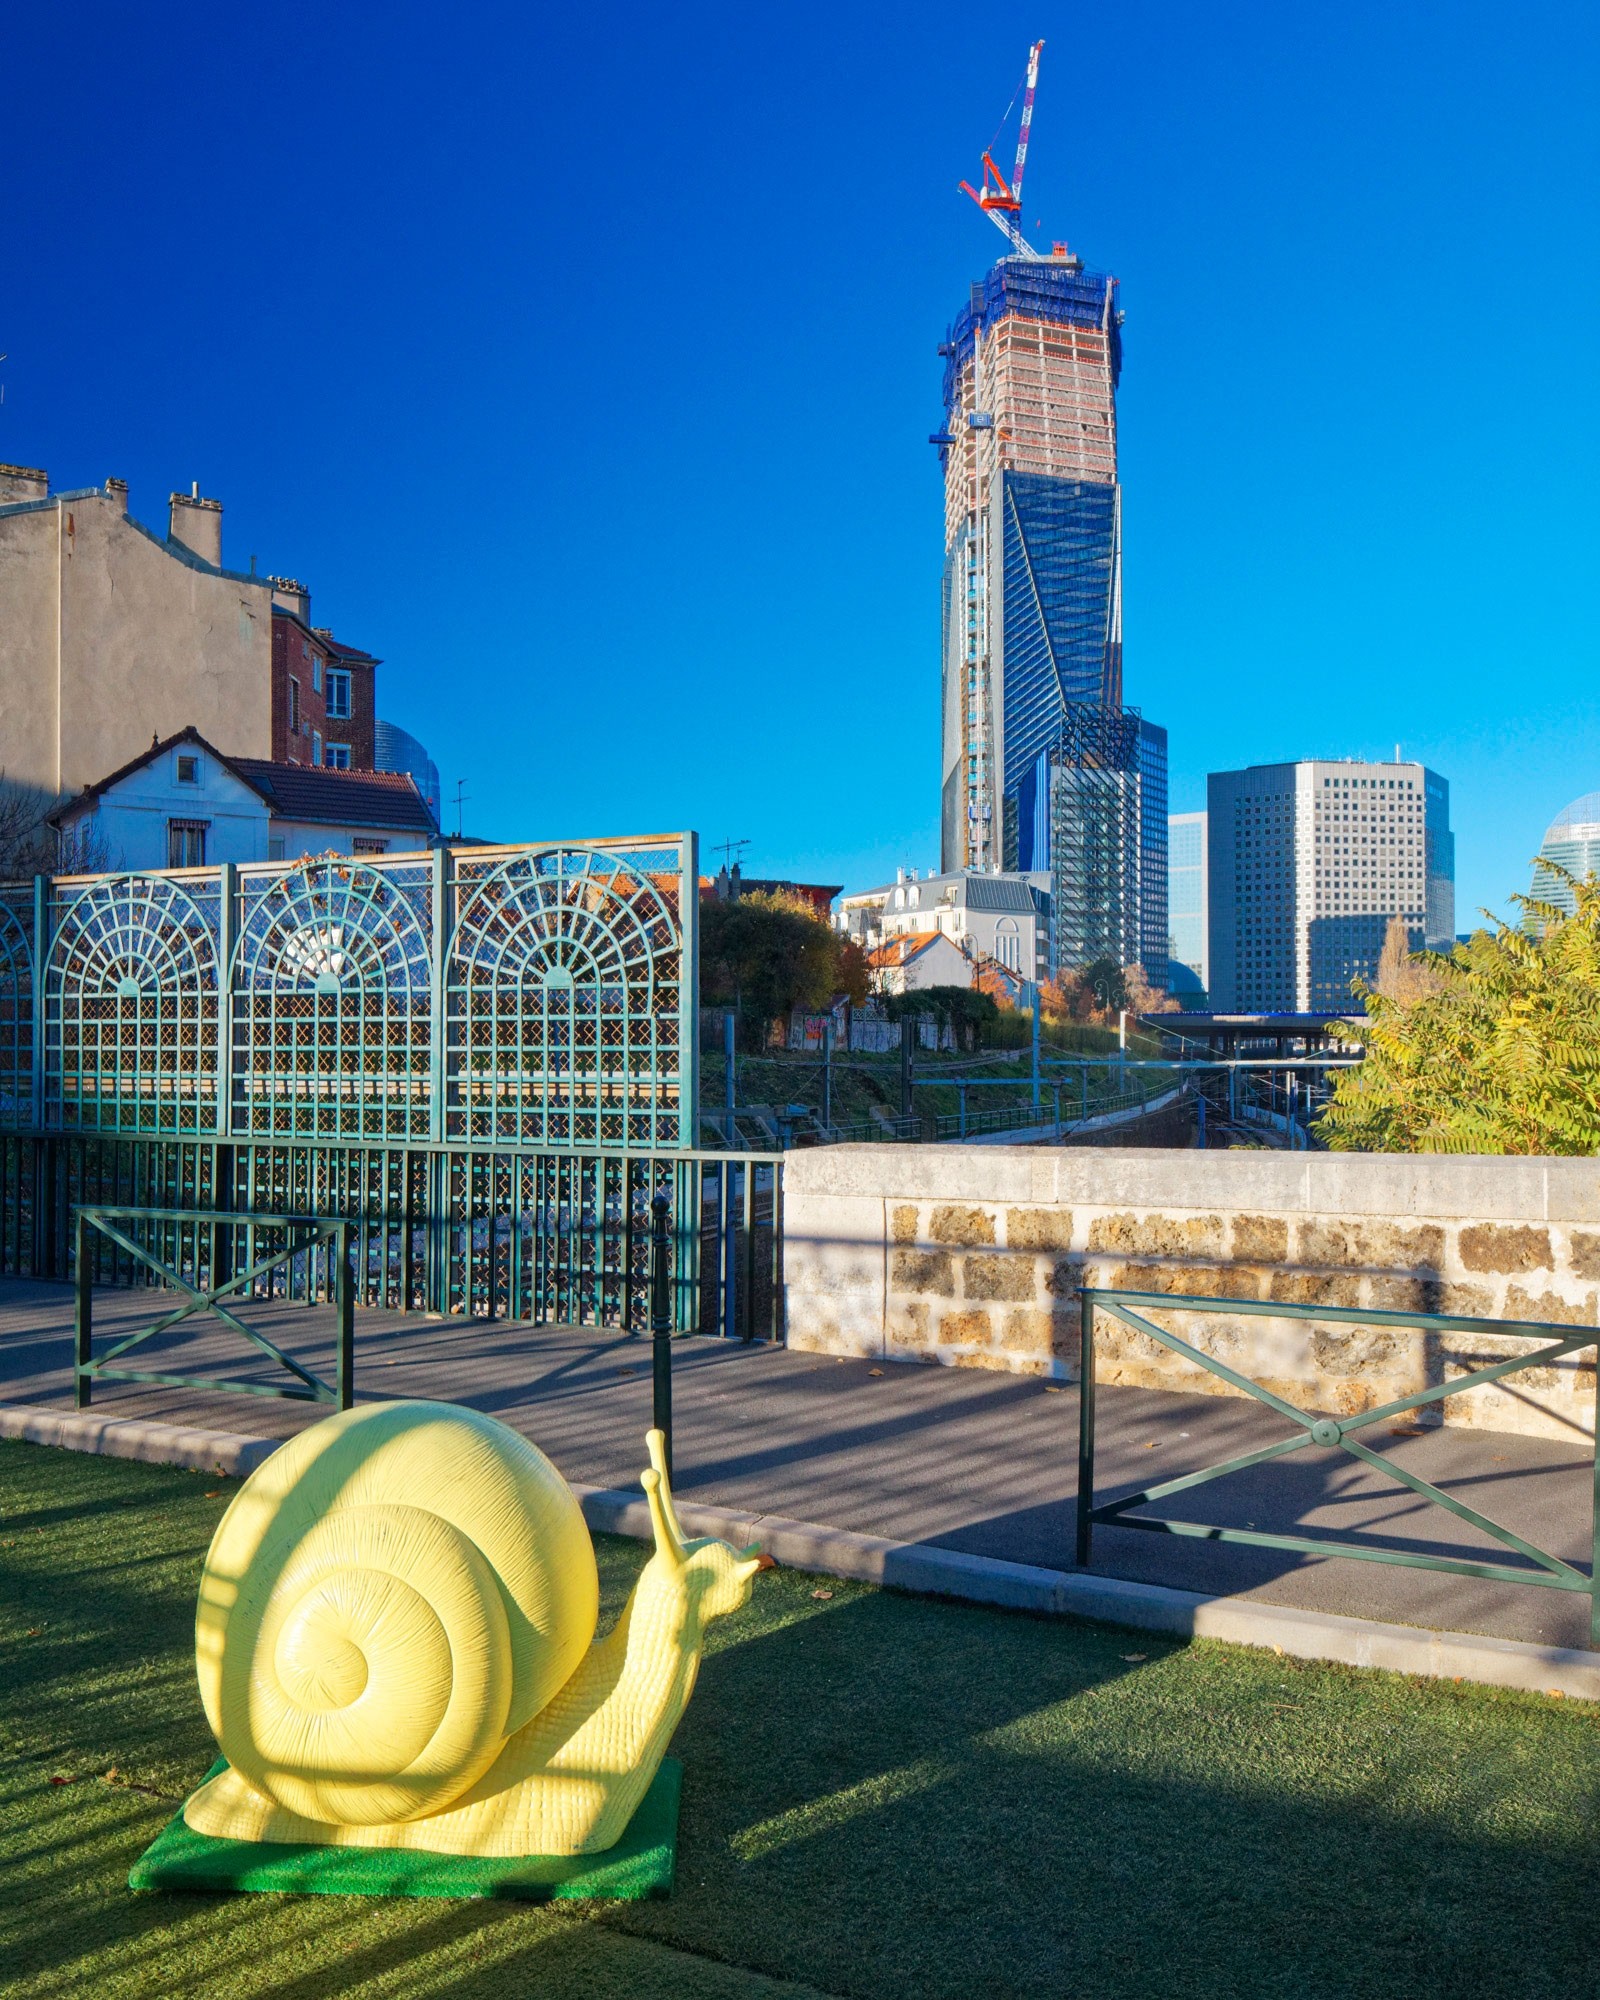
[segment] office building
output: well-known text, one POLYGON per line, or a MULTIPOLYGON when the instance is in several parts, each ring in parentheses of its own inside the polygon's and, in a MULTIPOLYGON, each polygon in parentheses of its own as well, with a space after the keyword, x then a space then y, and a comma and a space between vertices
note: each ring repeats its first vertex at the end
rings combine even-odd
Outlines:
POLYGON ((1115 282, 1058 246, 1050 256, 1008 255, 971 292, 944 345, 944 424, 937 436, 945 482, 943 602, 941 853, 945 872, 999 870, 1050 877, 1054 959, 1069 969, 1103 956, 1141 965, 1156 985, 1166 978, 1166 734, 1123 703, 1121 616, 1121 515, 1115 401, 1122 346, 1115 282))
POLYGON ((1402 918, 1413 948, 1450 949, 1454 941, 1454 857, 1447 781, 1417 763, 1308 760, 1213 774, 1208 778, 1208 968, 1211 1004, 1218 1011, 1311 1011, 1349 1006, 1353 977, 1374 978, 1390 918, 1402 918))
POLYGON ((1168 991, 1187 1008, 1205 1009, 1210 986, 1209 961, 1207 854, 1207 813, 1193 812, 1168 816, 1168 991))
POLYGON ((375 721, 373 767, 378 771, 410 774, 437 821, 441 812, 440 779, 437 765, 419 740, 397 725, 382 719, 375 721))
POLYGON ((1546 863, 1581 881, 1600 874, 1600 792, 1591 792, 1572 802, 1558 814, 1545 833, 1533 871, 1532 894, 1538 900, 1552 905, 1572 915, 1577 903, 1571 886, 1546 863))

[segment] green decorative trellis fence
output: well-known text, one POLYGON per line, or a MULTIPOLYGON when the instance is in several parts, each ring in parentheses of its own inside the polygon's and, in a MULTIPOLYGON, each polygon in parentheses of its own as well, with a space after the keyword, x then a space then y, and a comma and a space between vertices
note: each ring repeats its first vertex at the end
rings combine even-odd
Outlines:
MULTIPOLYGON (((674 1203, 678 1324, 772 1334, 780 1318, 781 1164, 774 1158, 696 1153, 697 841, 690 835, 490 848, 440 845, 420 854, 49 879, 0 892, 0 1271, 66 1278, 73 1270, 71 1209, 83 1204, 337 1216, 354 1223, 358 1295, 369 1303, 466 1315, 642 1325, 650 1200, 665 1191, 674 1203)), ((215 1228, 162 1246, 198 1282, 212 1282, 215 1228)), ((97 1277, 139 1283, 99 1246, 97 1277)))

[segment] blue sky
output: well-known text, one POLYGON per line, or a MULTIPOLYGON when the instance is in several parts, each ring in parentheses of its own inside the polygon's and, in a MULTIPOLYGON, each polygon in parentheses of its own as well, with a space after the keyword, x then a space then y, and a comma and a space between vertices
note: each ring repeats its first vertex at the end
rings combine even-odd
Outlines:
POLYGON ((60 485, 129 478, 134 512, 154 524, 191 479, 225 502, 225 559, 306 579, 316 620, 383 655, 380 708, 429 742, 449 788, 466 777, 468 827, 505 839, 697 827, 705 844, 748 836, 747 868, 859 885, 897 864, 937 862, 939 488, 937 340, 1001 240, 958 191, 1011 96, 1033 36, 1045 36, 1026 216, 1121 279, 1127 353, 1122 396, 1127 698, 1170 729, 1175 808, 1201 803, 1207 769, 1300 755, 1416 754, 1452 780, 1461 916, 1516 889, 1553 811, 1600 782, 1595 620, 1597 14, 1588 5, 1051 5, 575 9, 88 4, 7 23, 8 187, 0 215, 0 457, 45 465, 60 485))

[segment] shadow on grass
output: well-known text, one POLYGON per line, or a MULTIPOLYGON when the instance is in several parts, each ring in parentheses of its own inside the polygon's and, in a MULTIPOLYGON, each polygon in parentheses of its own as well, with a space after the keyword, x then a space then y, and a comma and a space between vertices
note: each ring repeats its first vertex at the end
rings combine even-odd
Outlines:
MULTIPOLYGON (((1600 1726, 1583 1705, 1301 1665, 1266 1655, 918 1600, 779 1570, 761 1579, 751 1606, 713 1632, 698 1691, 674 1745, 687 1767, 676 1894, 668 1903, 567 1910, 371 1899, 135 1897, 124 1888, 128 1868, 173 1808, 101 1780, 109 1765, 143 1783, 195 1783, 211 1754, 190 1667, 197 1524, 221 1514, 190 1476, 41 1453, 27 1465, 35 1509, 64 1484, 49 1535, 4 1556, 6 1632, 41 1603, 51 1619, 48 1664, 18 1635, 0 1658, 1 1830, 15 1888, 0 1908, 2 1958, 19 1994, 196 1992, 228 2000, 319 2000, 328 1992, 451 1996, 751 1996, 772 1991, 754 1972, 834 1995, 1144 2000, 1144 1996, 1512 1995, 1587 1992, 1600 1811, 1600 1726)), ((599 1539, 606 1620, 614 1615, 645 1554, 638 1544, 599 1539)))

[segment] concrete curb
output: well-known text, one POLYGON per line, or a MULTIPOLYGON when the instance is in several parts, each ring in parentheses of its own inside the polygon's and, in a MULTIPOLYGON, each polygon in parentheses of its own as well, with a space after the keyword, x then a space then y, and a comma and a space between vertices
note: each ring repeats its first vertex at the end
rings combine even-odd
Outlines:
POLYGON ((33 1407, 0 1405, 0 1437, 107 1456, 247 1477, 283 1440, 216 1432, 143 1420, 101 1417, 88 1412, 65 1412, 33 1407))
MULTIPOLYGON (((1251 1598, 1220 1597, 1094 1575, 1057 1571, 680 1499, 676 1508, 686 1530, 743 1545, 757 1542, 783 1566, 952 1600, 1042 1614, 1069 1616, 1181 1637, 1201 1637, 1353 1666, 1600 1701, 1600 1653, 1458 1632, 1429 1630, 1283 1606, 1251 1598)), ((0 1437, 86 1452, 243 1476, 254 1470, 282 1441, 142 1421, 0 1405, 0 1437)), ((652 1531, 642 1493, 573 1485, 591 1530, 649 1540, 652 1531)))

